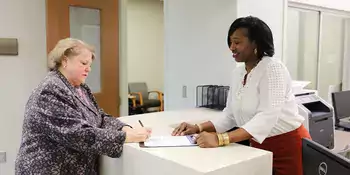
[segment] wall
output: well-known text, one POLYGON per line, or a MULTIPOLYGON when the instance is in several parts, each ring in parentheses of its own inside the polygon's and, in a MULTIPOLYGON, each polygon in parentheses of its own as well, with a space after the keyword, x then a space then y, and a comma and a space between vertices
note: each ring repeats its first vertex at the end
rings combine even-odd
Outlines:
POLYGON ((287 0, 290 2, 295 2, 309 5, 322 7, 327 8, 335 9, 339 10, 348 11, 350 12, 350 1, 348 0, 287 0))
POLYGON ((273 32, 275 41, 276 57, 281 59, 283 47, 283 24, 285 4, 286 0, 266 0, 262 1, 246 0, 237 0, 239 1, 227 0, 216 1, 208 0, 194 0, 190 1, 184 0, 176 0, 171 1, 165 1, 164 14, 165 12, 165 70, 164 74, 165 80, 165 109, 172 109, 190 108, 195 106, 196 93, 195 92, 196 86, 202 84, 218 84, 229 85, 232 71, 235 65, 232 55, 228 48, 226 39, 229 27, 234 20, 238 17, 250 15, 257 16, 266 22, 270 27, 273 32), (188 87, 184 97, 183 95, 183 86, 188 87), (198 8, 198 4, 201 4, 201 8, 198 8))
MULTIPOLYGON (((342 82, 343 82, 342 86, 342 90, 350 90, 350 70, 349 66, 350 62, 350 51, 349 49, 345 49, 344 58, 345 58, 343 62, 343 78, 342 82)), ((347 19, 345 23, 345 31, 348 31, 345 34, 345 40, 344 44, 345 48, 350 48, 350 19, 347 19)))
POLYGON ((286 55, 284 59, 284 61, 289 71, 292 78, 295 79, 298 77, 299 49, 299 43, 300 39, 299 34, 302 32, 298 31, 302 28, 300 25, 300 15, 298 11, 289 9, 287 15, 288 13, 287 22, 288 20, 287 29, 287 35, 285 39, 287 40, 288 47, 286 55))
POLYGON ((31 91, 46 74, 46 38, 45 0, 0 0, 0 12, 1 10, 0 21, 1 25, 0 30, 0 37, 9 37, 18 38, 19 46, 19 56, 0 56, 0 77, 1 81, 0 94, 0 151, 7 151, 7 162, 4 164, 0 164, 0 175, 7 175, 14 174, 14 163, 20 143, 22 123, 24 111, 24 106, 31 91))
POLYGON ((159 0, 129 0, 127 4, 127 41, 128 77, 128 82, 146 82, 150 90, 158 90, 163 91, 164 79, 164 26, 163 3, 159 0))
POLYGON ((272 30, 274 41, 275 50, 275 54, 274 57, 280 59, 282 59, 283 44, 284 17, 285 7, 286 0, 265 0, 261 1, 251 0, 238 0, 237 3, 237 17, 247 16, 250 15, 255 16, 259 18, 265 22, 270 28, 272 30))
POLYGON ((164 1, 165 40, 165 68, 164 74, 165 106, 166 110, 174 109, 189 108, 195 106, 195 90, 197 85, 204 84, 218 84, 229 85, 232 70, 234 66, 234 61, 227 45, 227 33, 230 25, 236 18, 236 2, 231 0, 222 0, 218 1, 208 0, 171 0, 169 1, 164 1), (187 95, 183 96, 183 86, 187 87, 187 95), (202 7, 198 8, 200 3, 202 7))
POLYGON ((128 61, 128 53, 127 46, 128 42, 127 33, 127 1, 129 0, 120 0, 118 1, 119 9, 119 40, 119 66, 120 64, 119 70, 120 90, 119 94, 121 99, 120 108, 120 116, 127 116, 128 114, 128 78, 127 73, 128 75, 128 69, 127 65, 128 61))
POLYGON ((293 8, 288 8, 288 25, 287 23, 288 28, 286 40, 288 45, 287 53, 284 60, 290 72, 293 79, 298 80, 302 80, 311 81, 310 85, 307 88, 315 89, 317 84, 317 68, 318 50, 319 20, 319 16, 318 12, 306 10, 301 10, 293 8))
MULTIPOLYGON (((296 6, 301 8, 306 7, 310 7, 316 11, 309 11, 305 14, 306 10, 301 10, 303 13, 302 17, 304 21, 302 30, 305 37, 303 40, 300 40, 299 46, 304 49, 300 51, 302 55, 299 56, 299 60, 303 60, 303 65, 299 65, 299 68, 303 66, 303 71, 298 70, 298 75, 302 74, 304 79, 315 82, 318 75, 318 80, 317 82, 319 94, 322 98, 329 100, 330 98, 330 92, 339 91, 342 82, 346 90, 348 84, 347 75, 346 76, 347 70, 341 68, 347 68, 346 66, 342 67, 343 56, 345 56, 344 60, 347 62, 348 57, 343 48, 343 44, 347 42, 343 34, 345 30, 344 25, 343 17, 330 15, 333 13, 339 13, 348 17, 350 10, 350 1, 332 0, 323 0, 315 1, 311 0, 307 1, 295 0, 291 0, 288 2, 299 2, 297 3, 291 3, 292 6, 296 6), (318 32, 319 24, 315 21, 318 21, 318 11, 322 11, 321 34, 320 42, 318 43, 318 32), (317 61, 318 51, 320 55, 320 64, 318 70, 319 72, 317 76, 317 61), (320 43, 320 53, 318 50, 318 45, 320 43), (348 11, 343 14, 339 11, 348 11), (330 72, 327 70, 337 70, 330 72), (305 73, 306 70, 309 73, 305 73), (345 75, 341 74, 345 73, 345 75)), ((315 89, 316 83, 309 87, 315 89)), ((288 58, 290 62, 294 58, 288 58)))
POLYGON ((299 42, 300 40, 299 47, 299 62, 302 66, 298 67, 298 75, 304 80, 308 80, 312 83, 306 88, 316 89, 317 77, 317 67, 318 55, 319 21, 319 17, 318 13, 314 12, 305 12, 300 15, 300 31, 299 42))
POLYGON ((337 16, 324 14, 322 18, 321 30, 320 47, 321 51, 320 53, 319 80, 319 84, 318 88, 319 94, 323 99, 328 99, 331 103, 330 92, 335 91, 340 91, 340 86, 342 79, 342 65, 344 53, 344 18, 337 16))

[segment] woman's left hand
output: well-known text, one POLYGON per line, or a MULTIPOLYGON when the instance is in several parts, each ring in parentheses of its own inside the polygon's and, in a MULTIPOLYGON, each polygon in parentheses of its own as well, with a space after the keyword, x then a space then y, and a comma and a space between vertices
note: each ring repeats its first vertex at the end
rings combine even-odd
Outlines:
POLYGON ((218 147, 219 145, 217 134, 215 133, 202 132, 196 136, 196 141, 199 147, 204 148, 211 148, 218 147))

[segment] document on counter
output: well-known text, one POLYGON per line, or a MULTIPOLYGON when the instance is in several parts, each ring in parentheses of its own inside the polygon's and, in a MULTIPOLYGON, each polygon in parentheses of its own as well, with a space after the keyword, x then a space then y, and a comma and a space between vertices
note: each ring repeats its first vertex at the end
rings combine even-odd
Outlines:
POLYGON ((194 135, 190 135, 186 136, 151 136, 147 141, 140 143, 140 147, 175 147, 192 146, 196 146, 195 139, 194 135))

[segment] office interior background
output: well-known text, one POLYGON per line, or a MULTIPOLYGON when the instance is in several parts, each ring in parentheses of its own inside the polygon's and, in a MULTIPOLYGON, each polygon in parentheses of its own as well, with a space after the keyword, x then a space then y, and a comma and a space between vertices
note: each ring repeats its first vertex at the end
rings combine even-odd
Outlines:
MULTIPOLYGON (((229 26, 236 17, 251 15, 256 16, 266 21, 273 31, 275 42, 276 58, 282 60, 287 66, 293 79, 312 81, 307 88, 316 89, 321 97, 328 101, 330 92, 350 89, 350 72, 349 68, 350 60, 350 2, 346 0, 267 0, 261 1, 252 0, 119 0, 119 59, 120 93, 121 99, 120 116, 128 115, 128 83, 133 82, 146 82, 150 90, 156 90, 164 93, 164 110, 175 110, 195 107, 195 89, 198 84, 216 84, 229 85, 231 73, 236 64, 233 60, 226 42, 226 35, 229 26)), ((2 24, 0 28, 0 38, 18 38, 19 44, 19 56, 0 56, 0 75, 1 79, 0 98, 0 151, 7 151, 7 160, 5 164, 0 164, 0 175, 14 174, 14 163, 19 145, 25 104, 31 92, 47 73, 46 63, 46 13, 45 0, 0 0, 0 20, 2 24)))

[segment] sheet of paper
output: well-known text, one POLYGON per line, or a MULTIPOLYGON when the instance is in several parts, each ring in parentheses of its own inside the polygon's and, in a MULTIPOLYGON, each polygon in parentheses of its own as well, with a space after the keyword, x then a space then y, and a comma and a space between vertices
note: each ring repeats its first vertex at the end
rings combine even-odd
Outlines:
POLYGON ((171 147, 190 146, 195 146, 194 136, 190 135, 192 136, 153 136, 148 139, 144 144, 145 147, 171 147))

